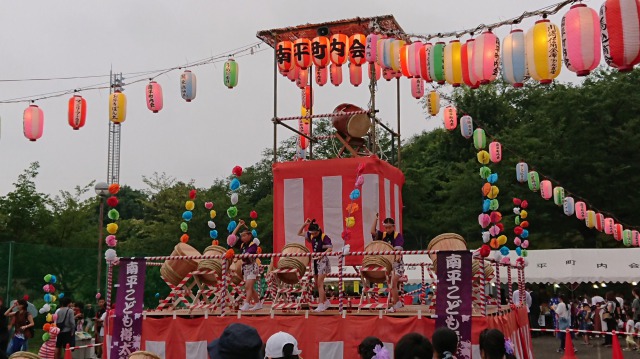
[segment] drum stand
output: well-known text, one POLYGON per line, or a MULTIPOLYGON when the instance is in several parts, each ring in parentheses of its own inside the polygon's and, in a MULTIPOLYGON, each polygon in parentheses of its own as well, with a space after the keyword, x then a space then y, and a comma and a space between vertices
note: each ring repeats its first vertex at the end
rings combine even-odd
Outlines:
POLYGON ((274 276, 272 278, 276 285, 276 293, 273 301, 272 310, 280 310, 284 311, 293 310, 297 313, 301 308, 303 304, 310 304, 310 285, 311 279, 310 270, 307 271, 301 278, 297 269, 274 269, 269 273, 274 276), (277 273, 295 273, 298 277, 298 283, 294 284, 287 284, 279 280, 277 273), (299 288, 294 287, 296 284, 300 284, 299 288), (300 294, 297 296, 294 294, 300 294))
POLYGON ((360 273, 363 286, 359 304, 358 305, 358 314, 362 309, 373 310, 386 310, 389 308, 391 279, 390 273, 386 273, 386 268, 381 266, 369 266, 361 268, 360 273), (370 287, 370 284, 377 284, 371 282, 366 278, 364 276, 363 272, 384 272, 387 286, 386 288, 370 287), (379 303, 379 295, 387 293, 387 298, 386 303, 379 303), (364 304, 365 299, 368 301, 364 304))
POLYGON ((216 288, 210 285, 201 282, 198 276, 200 274, 214 274, 214 271, 205 270, 201 271, 193 271, 188 274, 176 285, 174 285, 165 278, 161 276, 162 280, 168 285, 171 291, 165 299, 160 300, 157 310, 175 309, 181 304, 190 309, 197 308, 203 308, 203 301, 205 305, 211 304, 210 297, 215 294, 216 288), (198 288, 196 294, 193 293, 194 286, 198 288))
POLYGON ((338 155, 339 158, 342 158, 345 151, 347 151, 354 157, 370 156, 372 154, 367 147, 364 141, 361 145, 357 145, 354 149, 350 143, 353 138, 348 135, 344 137, 338 133, 335 133, 335 137, 342 143, 343 147, 339 150, 338 155))

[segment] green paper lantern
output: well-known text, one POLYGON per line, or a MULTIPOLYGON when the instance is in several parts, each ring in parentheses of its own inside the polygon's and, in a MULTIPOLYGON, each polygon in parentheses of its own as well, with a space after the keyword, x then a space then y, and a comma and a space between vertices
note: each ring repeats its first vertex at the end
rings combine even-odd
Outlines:
POLYGON ((237 64, 234 59, 230 59, 225 62, 223 72, 224 70, 224 85, 231 89, 236 86, 237 86, 238 80, 239 69, 237 64))
POLYGON ((554 203, 558 206, 563 206, 564 204, 565 192, 563 187, 557 187, 553 188, 553 195, 554 203))
POLYGON ((632 245, 632 231, 628 229, 625 229, 623 232, 623 244, 628 247, 632 245))
POLYGON ((484 149, 486 146, 486 135, 484 130, 480 128, 479 128, 475 130, 474 129, 473 136, 474 145, 477 150, 484 149))
POLYGON ((439 84, 444 84, 446 79, 445 80, 444 65, 444 49, 446 44, 443 42, 437 42, 428 53, 429 54, 428 61, 429 67, 428 65, 430 76, 433 81, 439 84))
POLYGON ((528 185, 530 190, 536 192, 540 189, 540 181, 538 173, 535 171, 530 171, 527 176, 528 180, 528 185))

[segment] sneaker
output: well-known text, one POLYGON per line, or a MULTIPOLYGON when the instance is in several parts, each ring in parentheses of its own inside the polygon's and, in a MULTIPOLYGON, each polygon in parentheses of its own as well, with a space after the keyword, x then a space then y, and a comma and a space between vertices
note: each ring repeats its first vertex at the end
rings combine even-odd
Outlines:
POLYGON ((558 348, 557 351, 559 353, 563 353, 564 351, 564 349, 560 348, 558 348))
POLYGON ((325 305, 325 303, 320 303, 316 308, 315 310, 314 308, 314 312, 322 312, 326 310, 327 309, 325 305))
POLYGON ((254 311, 255 311, 259 310, 263 308, 263 306, 262 302, 258 301, 260 302, 258 302, 249 310, 254 311))
POLYGON ((404 305, 402 301, 400 301, 396 302, 393 306, 393 310, 394 309, 396 310, 402 308, 404 305))
POLYGON ((324 303, 324 308, 326 309, 330 309, 331 307, 331 302, 328 300, 327 299, 324 303))
POLYGON ((242 311, 248 311, 250 308, 250 304, 248 302, 244 302, 244 303, 240 308, 239 310, 242 311))
POLYGON ((387 312, 390 313, 395 313, 396 311, 395 307, 391 307, 387 309, 387 312))

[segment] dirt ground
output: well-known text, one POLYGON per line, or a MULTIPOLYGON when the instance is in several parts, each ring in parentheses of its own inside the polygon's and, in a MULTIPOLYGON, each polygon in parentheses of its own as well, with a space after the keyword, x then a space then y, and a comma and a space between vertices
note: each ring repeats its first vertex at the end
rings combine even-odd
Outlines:
MULTIPOLYGON (((592 346, 583 345, 583 338, 577 338, 573 341, 574 346, 577 350, 576 357, 580 359, 612 359, 612 349, 602 346, 603 338, 591 338, 592 346)), ((551 336, 551 334, 545 334, 544 336, 533 338, 534 355, 535 359, 560 358, 565 354, 556 352, 559 346, 559 340, 551 336)), ((640 359, 640 352, 636 351, 623 351, 624 359, 640 359)), ((623 337, 619 337, 619 339, 622 349, 626 348, 626 344, 623 337)))

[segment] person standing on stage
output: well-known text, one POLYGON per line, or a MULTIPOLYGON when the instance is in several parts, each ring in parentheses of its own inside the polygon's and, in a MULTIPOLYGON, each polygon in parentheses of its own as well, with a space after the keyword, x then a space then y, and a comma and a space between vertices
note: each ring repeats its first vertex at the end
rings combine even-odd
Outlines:
MULTIPOLYGON (((259 271, 259 267, 256 262, 256 258, 243 258, 242 270, 247 298, 240 310, 243 311, 253 310, 258 310, 262 308, 262 304, 254 287, 259 271), (250 307, 249 301, 255 302, 254 307, 250 307)), ((257 254, 259 242, 254 241, 252 233, 246 226, 244 221, 240 219, 232 234, 235 235, 243 225, 245 228, 240 235, 240 248, 243 254, 257 254)))
MULTIPOLYGON (((297 235, 304 237, 307 242, 311 243, 312 247, 312 252, 317 253, 332 251, 332 243, 330 238, 325 234, 324 234, 315 220, 307 219, 300 229, 297 235), (308 226, 306 234, 303 233, 304 228, 308 226)), ((319 299, 318 307, 313 311, 322 312, 330 307, 330 301, 327 300, 324 285, 324 280, 327 274, 331 273, 331 268, 328 256, 321 256, 314 258, 314 282, 316 283, 319 299)))
MULTIPOLYGON (((377 212, 371 230, 373 240, 381 240, 388 243, 396 250, 403 250, 404 242, 403 235, 395 230, 395 222, 393 218, 386 218, 383 223, 384 232, 377 230, 377 226, 379 219, 379 215, 377 212)), ((399 300, 398 289, 399 278, 403 276, 405 271, 403 260, 401 255, 396 255, 393 265, 393 269, 391 281, 391 294, 393 306, 389 310, 389 312, 394 312, 403 306, 403 302, 399 300)))

